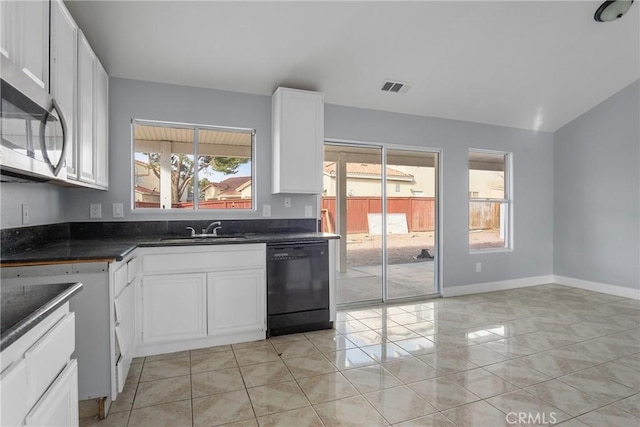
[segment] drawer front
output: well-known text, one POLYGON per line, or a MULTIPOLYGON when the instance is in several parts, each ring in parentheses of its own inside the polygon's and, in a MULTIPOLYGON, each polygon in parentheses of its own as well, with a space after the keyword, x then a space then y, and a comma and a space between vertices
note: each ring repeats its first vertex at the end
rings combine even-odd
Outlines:
POLYGON ((26 417, 26 426, 42 427, 51 426, 66 426, 75 427, 79 424, 78 401, 78 388, 77 361, 74 359, 69 363, 61 374, 57 377, 55 381, 42 398, 26 417))
POLYGON ((264 244, 243 244, 241 245, 226 245, 213 249, 206 249, 202 246, 191 247, 187 250, 177 250, 173 252, 152 253, 143 255, 143 273, 182 272, 187 272, 255 268, 263 268, 266 263, 266 252, 264 244))
POLYGON ((25 353, 25 358, 27 370, 27 404, 29 408, 41 397, 44 392, 67 364, 75 347, 75 317, 74 313, 70 313, 61 320, 25 353))
POLYGON ((24 359, 20 359, 5 370, 0 377, 0 394, 1 398, 0 425, 5 426, 18 426, 22 425, 28 408, 26 404, 27 398, 27 386, 26 363, 24 359))
POLYGON ((115 307, 116 325, 130 317, 133 317, 134 303, 134 285, 130 285, 126 287, 121 293, 115 300, 115 307))
POLYGON ((132 258, 127 264, 127 279, 128 283, 130 283, 137 277, 138 265, 138 259, 136 258, 132 258))
POLYGON ((123 391, 125 384, 131 365, 132 357, 121 357, 116 366, 116 374, 118 394, 123 391))
POLYGON ((127 279, 127 266, 123 264, 114 274, 114 296, 118 296, 127 285, 129 283, 127 279))

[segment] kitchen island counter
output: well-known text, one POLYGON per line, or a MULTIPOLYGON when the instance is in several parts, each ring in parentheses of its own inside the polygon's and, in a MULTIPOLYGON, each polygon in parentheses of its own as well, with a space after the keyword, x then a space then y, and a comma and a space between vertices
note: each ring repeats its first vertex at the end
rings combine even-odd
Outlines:
POLYGON ((51 313, 71 299, 77 293, 82 289, 83 283, 62 283, 64 284, 14 286, 8 287, 3 287, 1 295, 1 319, 0 350, 3 350, 21 337, 51 313))

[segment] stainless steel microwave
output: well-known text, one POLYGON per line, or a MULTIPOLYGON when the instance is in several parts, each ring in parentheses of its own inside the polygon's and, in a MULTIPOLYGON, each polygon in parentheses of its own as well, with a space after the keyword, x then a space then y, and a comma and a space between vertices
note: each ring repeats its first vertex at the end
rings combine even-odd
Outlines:
POLYGON ((1 177, 2 181, 29 180, 44 181, 57 180, 66 181, 65 152, 68 139, 68 132, 65 120, 54 98, 37 84, 5 56, 0 55, 1 84, 0 127, 0 161, 1 177))

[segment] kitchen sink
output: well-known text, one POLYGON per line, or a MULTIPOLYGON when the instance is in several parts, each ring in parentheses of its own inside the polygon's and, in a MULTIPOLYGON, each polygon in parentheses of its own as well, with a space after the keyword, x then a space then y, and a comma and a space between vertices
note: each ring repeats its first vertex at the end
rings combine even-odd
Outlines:
POLYGON ((231 241, 235 241, 242 240, 246 239, 246 236, 238 235, 224 235, 202 234, 198 234, 191 236, 187 236, 173 237, 161 238, 160 240, 164 242, 209 242, 218 240, 231 241))

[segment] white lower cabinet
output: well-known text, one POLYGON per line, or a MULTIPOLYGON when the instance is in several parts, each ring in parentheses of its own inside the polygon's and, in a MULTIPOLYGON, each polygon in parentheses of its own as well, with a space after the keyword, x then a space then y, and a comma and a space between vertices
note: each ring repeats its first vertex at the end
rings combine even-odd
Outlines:
POLYGON ((75 315, 69 312, 68 301, 48 315, 0 353, 0 362, 2 369, 0 376, 0 426, 78 426, 78 384, 77 361, 71 358, 75 345, 75 315))
POLYGON ((145 276, 142 281, 142 319, 141 342, 146 343, 171 342, 173 341, 207 337, 207 319, 206 315, 207 303, 206 294, 207 286, 205 273, 191 273, 189 274, 169 274, 145 276))
POLYGON ((79 422, 78 403, 78 385, 77 364, 76 360, 72 360, 48 390, 38 403, 26 417, 26 426, 42 427, 51 426, 78 426, 79 422))
POLYGON ((212 346, 264 339, 266 332, 266 246, 262 244, 238 244, 234 245, 192 246, 139 249, 138 256, 141 263, 141 276, 136 309, 138 333, 136 357, 212 346))
POLYGON ((259 329, 264 327, 265 311, 265 304, 264 297, 266 284, 264 270, 258 269, 239 271, 207 273, 208 327, 209 335, 222 334, 235 334, 259 329))

